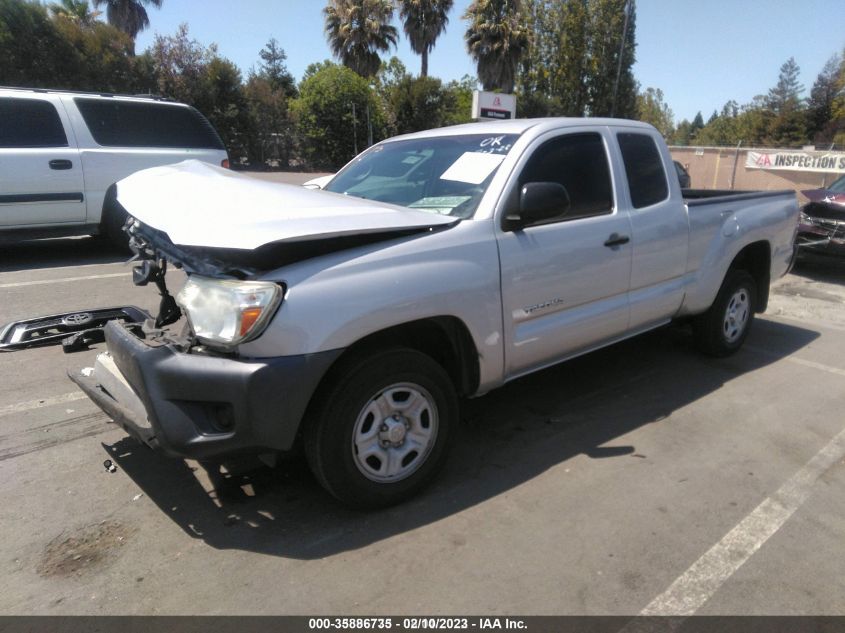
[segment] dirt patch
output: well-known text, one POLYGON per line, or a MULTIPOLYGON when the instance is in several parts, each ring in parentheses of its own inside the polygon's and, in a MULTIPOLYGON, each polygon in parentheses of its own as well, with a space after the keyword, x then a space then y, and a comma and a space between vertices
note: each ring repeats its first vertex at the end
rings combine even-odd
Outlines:
POLYGON ((112 521, 106 521, 84 527, 71 534, 61 534, 48 543, 43 552, 37 571, 43 577, 64 577, 82 574, 91 569, 103 566, 118 556, 121 548, 125 545, 132 530, 118 522, 112 521))

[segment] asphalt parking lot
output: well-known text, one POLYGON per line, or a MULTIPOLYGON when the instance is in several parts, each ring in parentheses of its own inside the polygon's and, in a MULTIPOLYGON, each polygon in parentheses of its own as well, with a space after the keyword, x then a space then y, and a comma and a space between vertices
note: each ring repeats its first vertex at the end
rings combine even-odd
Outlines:
MULTIPOLYGON (((758 319, 745 348, 732 358, 717 360, 698 356, 684 327, 669 327, 520 380, 463 406, 462 423, 446 472, 423 495, 400 507, 372 513, 344 511, 322 490, 299 459, 272 468, 239 463, 226 471, 164 458, 134 443, 74 388, 65 371, 90 365, 103 346, 67 356, 58 346, 0 355, 0 614, 845 614, 845 414, 845 262, 810 257, 774 287, 769 312, 758 319), (118 471, 107 473, 103 460, 113 459, 118 471)), ((136 305, 153 311, 159 299, 154 288, 134 288, 122 255, 85 238, 49 241, 5 248, 0 256, 0 323, 41 314, 112 305, 136 305)))

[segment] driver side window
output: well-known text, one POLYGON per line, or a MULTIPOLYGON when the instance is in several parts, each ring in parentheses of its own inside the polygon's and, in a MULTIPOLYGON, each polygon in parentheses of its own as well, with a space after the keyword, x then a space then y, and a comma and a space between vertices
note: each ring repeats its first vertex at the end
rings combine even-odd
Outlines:
POLYGON ((553 182, 561 184, 567 191, 570 201, 569 211, 560 220, 562 221, 612 213, 614 203, 609 165, 603 139, 599 133, 577 133, 563 136, 549 140, 536 149, 523 169, 518 181, 518 191, 525 184, 531 182, 553 182))

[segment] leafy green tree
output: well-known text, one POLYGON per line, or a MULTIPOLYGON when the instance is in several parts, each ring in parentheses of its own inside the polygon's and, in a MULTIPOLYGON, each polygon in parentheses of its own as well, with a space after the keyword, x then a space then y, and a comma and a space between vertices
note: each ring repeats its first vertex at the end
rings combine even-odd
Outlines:
POLYGON ((665 102, 662 90, 649 87, 645 91, 640 93, 637 98, 637 118, 654 126, 666 139, 670 139, 674 131, 674 115, 672 111, 665 102))
POLYGON ((388 103, 390 112, 393 116, 394 132, 400 134, 433 128, 445 126, 450 111, 454 110, 454 94, 444 89, 439 79, 428 77, 414 77, 406 76, 391 90, 388 103))
POLYGON ((519 95, 517 106, 519 115, 527 117, 560 115, 573 116, 584 116, 589 95, 587 83, 589 43, 589 21, 587 0, 525 0, 523 7, 526 25, 529 31, 529 44, 520 64, 517 83, 519 95))
POLYGON ((250 143, 248 132, 250 126, 247 104, 244 94, 242 77, 237 67, 230 61, 220 56, 216 44, 206 46, 190 37, 187 25, 182 23, 174 36, 157 35, 149 53, 157 84, 157 91, 161 94, 192 105, 205 114, 220 134, 233 160, 238 161, 248 155, 250 143))
POLYGON ((704 122, 702 112, 698 111, 691 124, 690 129, 690 140, 695 141, 698 133, 704 126, 704 122))
POLYGON ((254 165, 267 166, 270 161, 276 161, 277 165, 283 168, 288 167, 296 148, 294 131, 289 112, 289 100, 282 88, 275 86, 269 79, 257 74, 251 74, 243 88, 249 114, 248 151, 250 163, 254 165))
POLYGON ((531 34, 527 51, 520 66, 518 81, 521 113, 527 116, 561 115, 576 116, 592 115, 597 116, 614 114, 621 117, 636 117, 638 87, 631 71, 635 56, 636 17, 633 0, 629 4, 622 0, 524 0, 525 23, 531 34))
POLYGON ((465 75, 459 80, 454 80, 450 82, 445 86, 445 90, 453 96, 446 101, 446 113, 443 125, 454 125, 472 122, 472 108, 473 92, 477 87, 477 82, 476 78, 469 75, 465 75))
POLYGON ((837 94, 837 79, 841 69, 845 63, 840 55, 834 55, 828 60, 816 79, 811 90, 807 106, 807 117, 808 135, 816 143, 831 143, 836 125, 833 116, 833 107, 837 94))
POLYGON ((305 79, 300 85, 300 96, 291 102, 291 109, 297 129, 303 140, 305 157, 312 166, 327 169, 337 169, 354 157, 354 148, 363 149, 366 145, 366 112, 369 107, 375 142, 383 137, 384 122, 379 105, 366 80, 347 67, 333 64, 321 68, 305 79))
POLYGON ((775 87, 769 90, 765 106, 774 114, 768 133, 768 142, 777 146, 793 146, 803 144, 807 139, 806 120, 803 101, 801 97, 804 87, 799 81, 800 69, 794 58, 790 58, 781 66, 778 81, 775 87))
POLYGON ((260 60, 258 76, 267 80, 275 90, 282 90, 287 97, 292 97, 297 95, 296 81, 286 66, 287 55, 275 38, 271 38, 259 53, 260 60))
POLYGON ((467 9, 463 18, 469 22, 465 37, 468 52, 477 65, 479 79, 485 90, 499 90, 510 94, 514 89, 517 64, 528 46, 529 38, 528 30, 524 27, 520 0, 475 0, 467 9))
POLYGON ((61 0, 61 2, 51 3, 48 7, 53 16, 71 20, 84 27, 92 27, 96 19, 101 13, 100 11, 91 11, 89 3, 85 0, 61 0))
POLYGON ((202 99, 202 93, 205 88, 203 81, 205 72, 209 64, 218 54, 216 45, 206 46, 190 37, 187 24, 182 23, 174 36, 168 36, 157 34, 151 47, 148 51, 153 61, 158 93, 180 101, 192 104, 202 99))
POLYGON ((833 99, 831 109, 831 134, 835 143, 840 146, 845 146, 845 49, 844 47, 840 56, 841 60, 835 82, 836 93, 833 99))
POLYGON ((388 51, 390 47, 396 45, 398 34, 396 28, 390 24, 394 8, 392 0, 330 0, 324 10, 325 22, 325 30, 330 48, 341 63, 363 77, 370 77, 376 74, 380 66, 379 53, 388 51))
POLYGON ((669 144, 681 146, 686 146, 690 145, 692 133, 692 125, 690 121, 684 118, 676 127, 669 144))
POLYGON ((69 87, 68 82, 81 71, 78 53, 70 43, 63 38, 49 17, 46 8, 36 1, 0 0, 0 74, 3 84, 38 87, 69 87))
POLYGON ((433 48, 438 37, 444 32, 448 22, 448 14, 453 5, 453 0, 399 0, 399 7, 400 17, 403 22, 404 31, 408 38, 412 50, 421 57, 421 77, 428 77, 428 57, 433 48))
POLYGON ((52 20, 45 5, 25 0, 0 0, 0 78, 3 84, 9 85, 114 92, 144 92, 153 87, 150 69, 143 57, 133 58, 130 53, 132 43, 127 36, 110 25, 94 20, 89 24, 84 20, 73 19, 64 14, 54 13, 52 20))
POLYGON ((326 59, 320 62, 313 62, 307 66, 303 74, 303 82, 316 74, 320 71, 329 68, 333 67, 337 64, 328 59, 326 59))
POLYGON ((635 59, 635 39, 636 15, 634 0, 589 0, 588 5, 590 16, 591 43, 589 57, 589 73, 586 79, 589 91, 588 113, 592 116, 614 116, 622 118, 632 118, 636 116, 636 97, 638 89, 632 70, 635 59), (617 73, 619 77, 617 88, 617 73))
POLYGON ((132 51, 134 55, 134 42, 139 32, 145 30, 150 24, 146 7, 151 6, 157 8, 161 7, 163 0, 93 0, 95 7, 105 6, 108 22, 128 35, 132 41, 132 51))

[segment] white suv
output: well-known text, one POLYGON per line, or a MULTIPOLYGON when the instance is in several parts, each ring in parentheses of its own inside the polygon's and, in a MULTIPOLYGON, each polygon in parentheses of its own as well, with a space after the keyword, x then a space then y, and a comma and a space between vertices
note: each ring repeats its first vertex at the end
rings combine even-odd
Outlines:
POLYGON ((228 156, 219 135, 203 115, 191 106, 151 97, 137 97, 24 88, 0 88, 0 241, 71 235, 103 234, 124 245, 127 239, 120 229, 124 219, 123 211, 115 202, 114 183, 138 170, 193 159, 228 167, 228 156))

